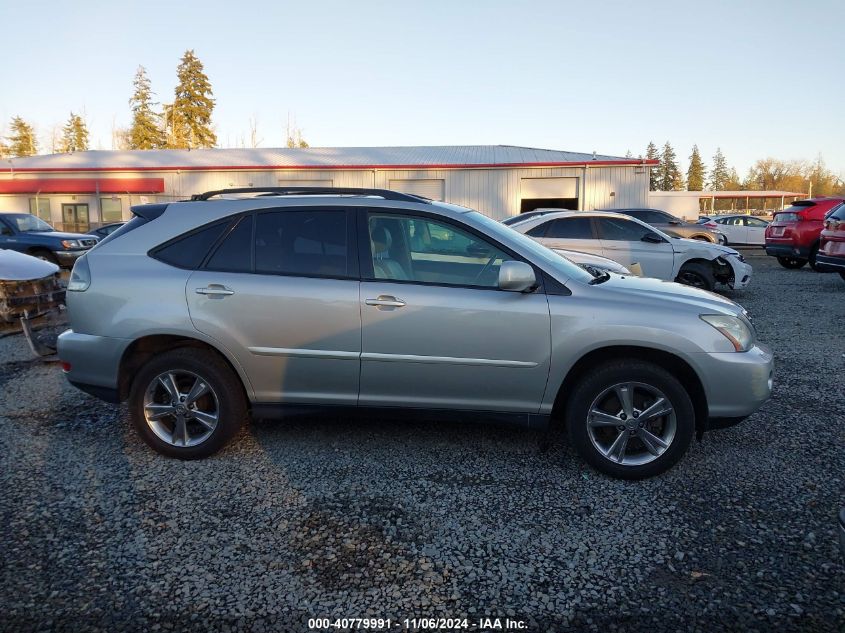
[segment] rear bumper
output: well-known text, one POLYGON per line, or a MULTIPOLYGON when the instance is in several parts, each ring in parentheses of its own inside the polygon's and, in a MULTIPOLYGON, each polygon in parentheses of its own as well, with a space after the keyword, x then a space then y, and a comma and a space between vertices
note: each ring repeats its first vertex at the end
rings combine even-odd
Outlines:
POLYGON ((789 243, 779 244, 774 244, 766 243, 765 248, 767 255, 777 257, 795 257, 803 259, 809 259, 810 249, 806 247, 797 246, 789 243))
POLYGON ((110 401, 112 391, 117 395, 120 362, 124 352, 131 342, 131 340, 82 334, 67 330, 58 337, 57 353, 62 362, 70 367, 64 372, 70 383, 86 392, 110 401))
POLYGON ((833 257, 820 253, 816 257, 816 261, 819 266, 833 270, 840 271, 845 271, 845 258, 841 257, 833 257))
POLYGON ((770 397, 773 384, 774 358, 770 349, 762 344, 758 344, 746 352, 704 353, 697 356, 697 370, 703 384, 708 404, 708 416, 711 420, 711 429, 732 425, 758 410, 770 397))

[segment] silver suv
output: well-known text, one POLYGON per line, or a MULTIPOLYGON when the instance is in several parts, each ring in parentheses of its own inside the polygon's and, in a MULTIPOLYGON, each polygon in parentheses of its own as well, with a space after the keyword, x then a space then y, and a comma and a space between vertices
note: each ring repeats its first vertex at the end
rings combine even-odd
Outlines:
POLYGON ((208 192, 189 201, 133 207, 134 219, 102 241, 75 265, 66 295, 72 329, 60 335, 59 354, 69 381, 80 389, 113 402, 127 400, 135 428, 147 443, 162 454, 187 459, 205 457, 220 449, 249 417, 272 418, 305 408, 441 416, 511 422, 534 429, 564 422, 573 445, 590 465, 615 477, 642 478, 665 471, 681 458, 696 433, 738 422, 759 408, 771 394, 773 362, 772 352, 756 341, 754 329, 742 307, 718 295, 671 283, 603 272, 591 274, 525 236, 471 209, 384 190, 275 188, 242 198, 243 190, 208 192))

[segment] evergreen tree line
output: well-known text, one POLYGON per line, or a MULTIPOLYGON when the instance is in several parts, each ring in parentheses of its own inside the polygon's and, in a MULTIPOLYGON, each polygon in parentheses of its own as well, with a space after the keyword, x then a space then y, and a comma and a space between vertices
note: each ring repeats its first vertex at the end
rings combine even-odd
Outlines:
MULTIPOLYGON (((155 94, 145 68, 139 65, 133 80, 133 92, 129 102, 132 121, 127 129, 117 131, 113 144, 122 149, 142 150, 159 149, 190 149, 215 147, 218 141, 212 121, 215 102, 211 85, 202 63, 192 50, 186 50, 177 67, 177 81, 172 102, 161 104, 155 100, 155 94)), ((0 136, 0 158, 28 156, 39 154, 39 145, 34 126, 19 116, 14 116, 9 126, 10 132, 6 137, 0 136)), ((89 150, 89 134, 84 117, 72 112, 58 139, 54 138, 50 151, 56 153, 89 150)), ((287 129, 287 147, 309 147, 300 130, 289 123, 287 129)), ((258 145, 256 120, 250 119, 252 146, 258 145)))
POLYGON ((726 159, 720 148, 716 150, 709 169, 703 160, 697 145, 693 145, 686 173, 681 170, 673 146, 667 141, 661 150, 651 141, 646 148, 645 159, 658 160, 658 165, 650 170, 650 189, 654 191, 683 191, 780 190, 798 192, 812 191, 813 196, 840 195, 845 194, 845 182, 826 167, 821 155, 813 162, 795 160, 787 161, 772 158, 758 159, 744 178, 740 178, 735 168, 729 167, 726 159))

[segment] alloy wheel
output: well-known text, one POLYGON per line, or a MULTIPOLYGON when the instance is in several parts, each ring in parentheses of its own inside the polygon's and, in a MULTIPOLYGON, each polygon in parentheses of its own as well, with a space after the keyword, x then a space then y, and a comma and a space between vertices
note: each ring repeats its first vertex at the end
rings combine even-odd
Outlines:
POLYGON ((677 418, 674 408, 668 398, 657 387, 641 382, 627 382, 616 384, 602 391, 591 404, 586 422, 590 441, 599 453, 611 462, 628 466, 638 466, 652 462, 668 450, 674 440, 677 429, 677 418))
POLYGON ((186 370, 172 370, 160 374, 151 381, 144 394, 143 407, 144 417, 148 426, 159 439, 175 447, 189 447, 201 444, 211 436, 218 424, 220 416, 220 407, 217 395, 206 380, 194 373, 186 370))

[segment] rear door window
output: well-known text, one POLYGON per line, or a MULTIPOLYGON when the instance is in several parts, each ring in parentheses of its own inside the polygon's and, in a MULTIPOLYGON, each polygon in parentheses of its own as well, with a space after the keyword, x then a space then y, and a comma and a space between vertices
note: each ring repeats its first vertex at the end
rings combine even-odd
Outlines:
POLYGON ((321 210, 292 209, 258 213, 255 234, 255 273, 329 277, 350 277, 349 252, 347 241, 347 212, 343 210, 321 210))
POLYGON ((552 220, 545 235, 546 238, 569 239, 594 239, 591 217, 571 217, 552 220))
POLYGON ((211 270, 233 272, 252 272, 252 266, 253 218, 251 214, 241 218, 235 226, 229 230, 223 240, 206 263, 205 268, 211 270))

